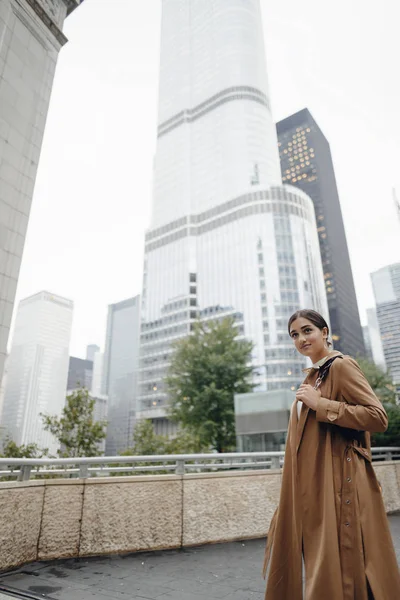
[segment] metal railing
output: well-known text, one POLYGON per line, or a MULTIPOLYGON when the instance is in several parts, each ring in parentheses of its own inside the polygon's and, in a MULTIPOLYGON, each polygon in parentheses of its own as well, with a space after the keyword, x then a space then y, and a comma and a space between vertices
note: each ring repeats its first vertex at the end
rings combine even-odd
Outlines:
MULTIPOLYGON (((212 472, 224 470, 279 469, 283 466, 284 456, 284 451, 272 452, 220 453, 165 455, 126 456, 106 457, 88 457, 53 459, 0 458, 0 480, 8 480, 27 481, 31 479, 68 478, 111 477, 118 474, 129 475, 167 473, 182 475, 193 472, 212 472)), ((372 449, 372 457, 374 461, 383 461, 400 460, 400 447, 381 447, 372 449)))

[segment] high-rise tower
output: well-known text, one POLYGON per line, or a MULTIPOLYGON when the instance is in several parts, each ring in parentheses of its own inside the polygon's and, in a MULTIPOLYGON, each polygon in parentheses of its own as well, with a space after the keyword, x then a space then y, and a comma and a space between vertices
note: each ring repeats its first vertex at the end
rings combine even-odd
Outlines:
POLYGON ((323 267, 334 348, 354 357, 365 352, 363 336, 345 231, 330 148, 328 141, 308 110, 304 109, 277 123, 277 129, 283 182, 289 183, 302 190, 313 199, 317 220, 319 242, 323 267))
POLYGON ((400 263, 395 263, 384 267, 376 271, 371 274, 372 283, 376 302, 376 311, 386 366, 392 377, 398 392, 400 395, 400 263))
POLYGON ((10 355, 7 362, 7 376, 1 425, 9 436, 18 444, 36 443, 40 448, 48 448, 50 453, 55 455, 60 445, 49 432, 44 431, 41 413, 60 416, 65 403, 67 384, 69 356, 69 347, 72 327, 73 307, 72 301, 45 291, 21 301, 18 310, 10 355))
POLYGON ((62 31, 64 20, 84 0, 0 0, 0 7, 0 381, 2 375, 15 296, 36 175, 58 53, 67 40, 62 31))
POLYGON ((160 431, 167 431, 165 406, 168 401, 163 381, 173 340, 188 334, 194 318, 219 318, 231 314, 236 319, 240 333, 254 342, 253 363, 263 375, 258 384, 273 389, 295 386, 301 379, 302 359, 295 357, 286 329, 288 315, 301 306, 314 308, 328 315, 313 203, 308 196, 293 187, 282 186, 276 132, 271 112, 259 0, 163 0, 158 129, 151 228, 146 235, 142 308, 139 399, 140 416, 154 419, 160 431))

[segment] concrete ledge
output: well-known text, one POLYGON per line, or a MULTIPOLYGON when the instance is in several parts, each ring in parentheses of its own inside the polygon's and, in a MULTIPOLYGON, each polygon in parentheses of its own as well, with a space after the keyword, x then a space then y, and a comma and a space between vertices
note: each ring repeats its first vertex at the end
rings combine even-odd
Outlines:
MULTIPOLYGON (((261 537, 266 535, 272 515, 278 503, 281 483, 281 470, 195 473, 182 476, 172 475, 96 478, 84 480, 74 479, 0 483, 0 572, 34 561, 112 554, 120 554, 261 537)), ((377 476, 382 486, 386 512, 400 511, 400 462, 373 463, 377 476)))

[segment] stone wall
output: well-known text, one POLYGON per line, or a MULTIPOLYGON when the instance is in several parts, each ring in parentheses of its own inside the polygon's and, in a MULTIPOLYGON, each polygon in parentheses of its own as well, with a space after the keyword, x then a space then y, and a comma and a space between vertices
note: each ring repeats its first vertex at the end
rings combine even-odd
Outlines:
MULTIPOLYGON (((88 479, 84 480, 55 480, 0 483, 0 572, 32 561, 173 548, 265 536, 278 501, 281 481, 281 471, 255 471, 194 474, 182 476, 170 475, 88 479)), ((373 465, 382 486, 385 505, 388 512, 400 510, 400 463, 384 462, 373 465)))

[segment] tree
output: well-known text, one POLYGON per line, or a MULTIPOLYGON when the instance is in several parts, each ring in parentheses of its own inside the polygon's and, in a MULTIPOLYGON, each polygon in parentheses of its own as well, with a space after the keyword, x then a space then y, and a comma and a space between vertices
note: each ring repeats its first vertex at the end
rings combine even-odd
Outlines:
POLYGON ((373 433, 371 441, 372 445, 376 447, 395 446, 400 447, 400 406, 389 403, 384 405, 389 421, 388 428, 385 432, 379 433, 373 433))
POLYGON ((54 435, 58 440, 60 444, 60 448, 57 452, 60 457, 84 457, 97 456, 99 453, 99 444, 106 436, 105 430, 107 423, 106 421, 94 422, 94 413, 95 401, 89 394, 88 390, 84 389, 79 389, 72 392, 66 399, 66 403, 60 418, 56 416, 41 415, 44 425, 44 429, 54 435))
POLYGON ((25 445, 18 446, 11 438, 7 438, 3 448, 3 452, 0 456, 6 458, 42 458, 47 455, 48 450, 41 450, 36 444, 32 443, 25 445))
POLYGON ((400 407, 396 405, 396 392, 390 375, 379 367, 373 362, 365 358, 358 358, 357 361, 361 369, 376 395, 382 403, 386 411, 388 418, 388 428, 386 432, 376 433, 372 434, 371 439, 371 444, 376 447, 379 446, 400 446, 400 407))
POLYGON ((171 402, 170 417, 197 438, 203 446, 214 449, 219 452, 227 451, 235 448, 234 394, 249 392, 254 387, 250 380, 253 370, 251 363, 252 342, 237 339, 238 331, 232 318, 227 318, 220 321, 206 323, 200 322, 195 324, 192 334, 186 338, 177 342, 174 349, 166 382, 171 402))
POLYGON ((154 432, 154 428, 151 420, 141 420, 136 423, 133 436, 133 446, 122 453, 122 455, 130 456, 135 455, 140 456, 149 455, 166 454, 165 449, 168 439, 164 436, 158 435, 154 432))
POLYGON ((395 404, 396 400, 396 393, 394 385, 393 387, 393 382, 389 374, 384 371, 373 362, 365 358, 358 358, 357 361, 360 367, 373 390, 382 403, 390 403, 395 404))
POLYGON ((141 420, 136 423, 133 438, 133 446, 124 451, 121 455, 128 456, 135 456, 170 454, 180 454, 199 453, 205 450, 201 445, 198 439, 187 431, 179 430, 176 435, 170 438, 155 433, 151 420, 141 420))

